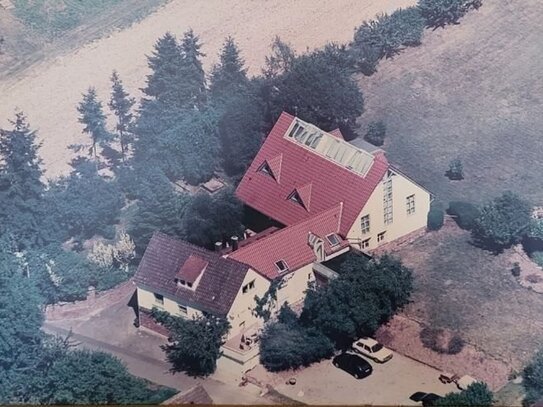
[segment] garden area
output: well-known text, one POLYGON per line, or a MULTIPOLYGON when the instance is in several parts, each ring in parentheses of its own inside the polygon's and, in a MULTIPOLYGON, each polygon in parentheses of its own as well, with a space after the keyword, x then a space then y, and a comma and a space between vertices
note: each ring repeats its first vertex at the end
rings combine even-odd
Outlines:
POLYGON ((411 303, 403 310, 404 315, 419 322, 424 326, 442 328, 456 334, 466 342, 493 358, 502 361, 514 371, 519 372, 531 359, 540 346, 543 335, 543 327, 540 316, 543 311, 543 295, 521 286, 511 271, 517 259, 515 249, 508 249, 496 256, 473 245, 469 233, 461 229, 452 221, 446 223, 441 230, 430 233, 416 241, 399 249, 397 254, 405 264, 415 270, 414 289, 411 303))

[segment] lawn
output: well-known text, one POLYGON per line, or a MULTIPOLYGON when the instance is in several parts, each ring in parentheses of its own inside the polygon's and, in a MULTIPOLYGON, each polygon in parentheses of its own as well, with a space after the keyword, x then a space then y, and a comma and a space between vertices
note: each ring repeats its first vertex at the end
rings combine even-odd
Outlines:
POLYGON ((421 47, 407 49, 394 59, 383 61, 373 76, 360 78, 359 82, 365 96, 366 111, 360 119, 360 134, 364 133, 371 120, 384 120, 387 126, 387 138, 384 147, 391 161, 434 193, 441 201, 460 200, 482 202, 510 189, 539 204, 543 203, 543 178, 535 169, 541 167, 543 116, 543 24, 543 3, 539 0, 526 0, 520 3, 507 0, 487 0, 479 10, 470 12, 458 25, 436 30, 426 30, 421 47), (450 182, 444 175, 450 161, 458 156, 463 163, 466 180, 450 182))
POLYGON ((460 229, 452 222, 439 231, 431 232, 414 242, 399 249, 396 253, 406 265, 413 268, 415 276, 415 288, 411 303, 404 311, 405 315, 435 327, 445 328, 457 332, 469 343, 488 354, 507 363, 511 368, 518 371, 531 357, 543 342, 543 295, 522 287, 511 273, 513 251, 509 250, 500 255, 496 256, 475 247, 470 242, 469 233, 460 229))

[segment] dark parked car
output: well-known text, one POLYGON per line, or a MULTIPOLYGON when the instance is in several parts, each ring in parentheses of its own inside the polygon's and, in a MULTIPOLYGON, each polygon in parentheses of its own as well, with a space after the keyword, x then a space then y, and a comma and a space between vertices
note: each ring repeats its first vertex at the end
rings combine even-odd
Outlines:
POLYGON ((372 367, 368 361, 357 355, 347 353, 343 353, 333 358, 333 364, 334 366, 343 370, 355 377, 357 379, 361 379, 368 376, 372 373, 372 367))
POLYGON ((410 400, 417 402, 422 402, 422 405, 425 407, 433 406, 437 400, 441 399, 443 397, 433 393, 417 392, 410 396, 410 400))

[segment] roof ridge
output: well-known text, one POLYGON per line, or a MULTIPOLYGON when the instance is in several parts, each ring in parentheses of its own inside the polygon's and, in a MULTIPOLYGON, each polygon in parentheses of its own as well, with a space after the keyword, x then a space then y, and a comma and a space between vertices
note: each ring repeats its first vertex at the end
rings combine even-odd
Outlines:
POLYGON ((222 256, 221 254, 205 248, 192 243, 180 238, 174 237, 163 232, 159 231, 155 231, 151 239, 156 235, 160 235, 172 241, 178 242, 187 246, 195 249, 213 258, 213 260, 230 261, 230 262, 240 264, 244 266, 248 265, 235 259, 230 258, 222 256))

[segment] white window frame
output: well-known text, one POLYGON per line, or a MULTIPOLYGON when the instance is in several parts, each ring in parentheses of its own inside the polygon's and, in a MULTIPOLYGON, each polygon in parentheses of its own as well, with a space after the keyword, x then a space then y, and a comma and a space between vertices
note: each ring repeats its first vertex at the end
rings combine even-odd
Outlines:
POLYGON ((385 231, 378 233, 377 238, 377 242, 379 243, 384 241, 385 239, 386 231, 385 231))
POLYGON ((361 234, 364 235, 370 233, 371 227, 370 218, 370 214, 361 217, 361 234))
POLYGON ((182 314, 184 315, 188 315, 188 307, 184 306, 185 305, 178 304, 178 311, 182 314))
POLYGON ((370 242, 371 238, 370 238, 363 240, 361 243, 361 249, 365 249, 369 247, 370 246, 370 242))

